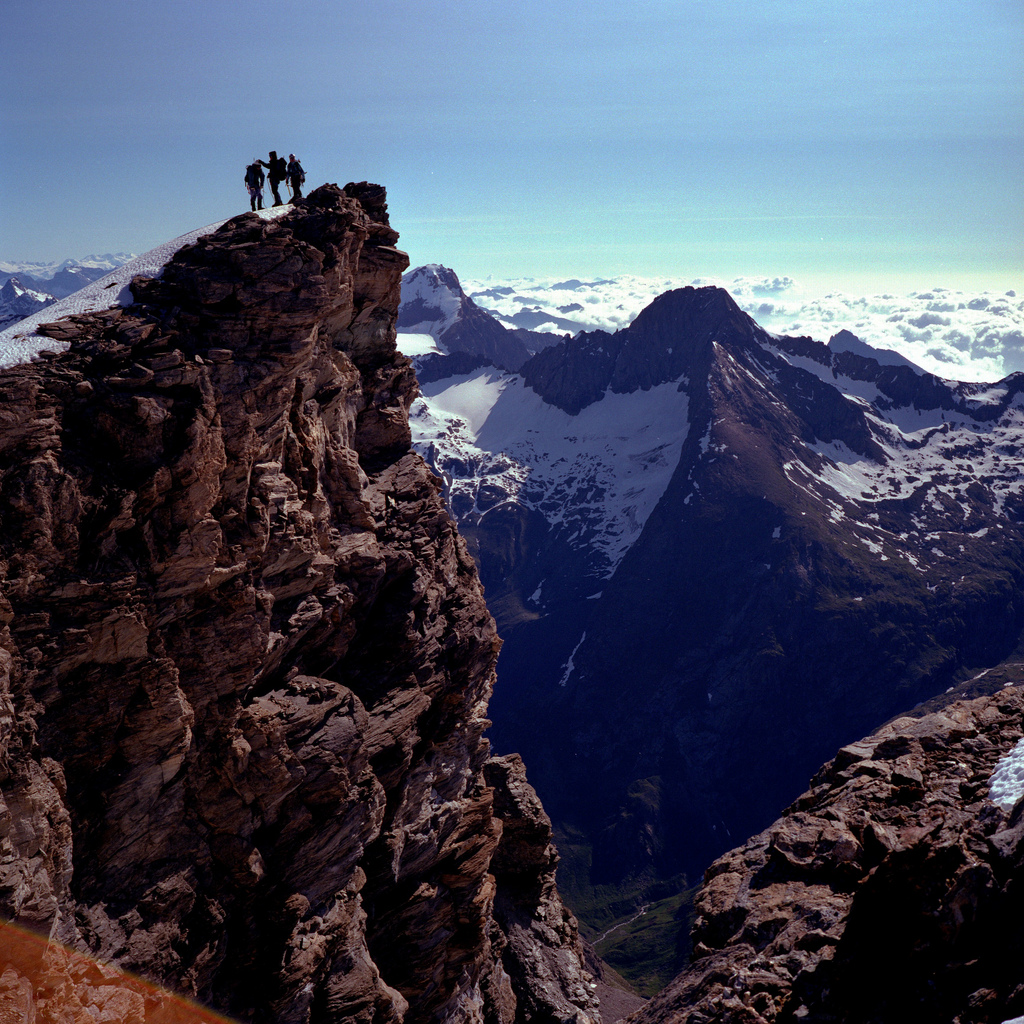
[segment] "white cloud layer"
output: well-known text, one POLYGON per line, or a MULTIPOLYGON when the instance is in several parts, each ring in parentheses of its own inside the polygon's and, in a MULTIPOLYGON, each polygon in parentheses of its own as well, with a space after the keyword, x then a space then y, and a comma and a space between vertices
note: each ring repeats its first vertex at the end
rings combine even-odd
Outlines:
POLYGON ((971 292, 942 288, 899 294, 854 295, 840 292, 810 294, 790 277, 720 279, 644 278, 626 275, 611 279, 561 279, 463 280, 463 288, 478 304, 508 320, 525 308, 539 307, 558 317, 578 322, 582 328, 615 331, 631 322, 642 308, 664 291, 689 285, 718 285, 729 290, 739 305, 767 330, 777 334, 806 335, 823 342, 845 328, 873 347, 895 350, 925 370, 951 380, 994 381, 1024 367, 1024 300, 1014 292, 971 292))

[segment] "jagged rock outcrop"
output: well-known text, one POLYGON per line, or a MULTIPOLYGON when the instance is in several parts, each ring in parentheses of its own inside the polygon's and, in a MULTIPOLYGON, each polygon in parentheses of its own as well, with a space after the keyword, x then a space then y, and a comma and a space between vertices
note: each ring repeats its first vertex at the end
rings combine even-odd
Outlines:
MULTIPOLYGON (((557 900, 546 821, 517 764, 488 761, 486 713, 499 643, 474 568, 440 498, 438 481, 411 450, 407 412, 416 390, 409 361, 395 352, 394 333, 405 254, 396 249, 382 187, 322 186, 276 221, 246 213, 176 254, 158 280, 133 280, 134 305, 75 317, 45 328, 71 351, 0 373, 0 914, 61 944, 168 985, 242 1021, 597 1021, 572 919, 557 900)), ((88 1006, 89 979, 60 969, 56 957, 19 1020, 63 1020, 73 1002, 88 1006)), ((6 990, 27 992, 16 969, 0 962, 6 990)))
POLYGON ((997 762, 1011 750, 1024 731, 1024 692, 1014 686, 990 696, 955 703, 921 718, 899 718, 866 739, 843 748, 812 780, 811 787, 771 827, 710 865, 698 898, 693 965, 631 1019, 634 1024, 728 1021, 743 1024, 802 1021, 883 1024, 900 1021, 994 1024, 1024 1015, 1024 973, 1018 960, 1024 933, 1024 801, 1007 811, 989 800, 989 782, 997 762))

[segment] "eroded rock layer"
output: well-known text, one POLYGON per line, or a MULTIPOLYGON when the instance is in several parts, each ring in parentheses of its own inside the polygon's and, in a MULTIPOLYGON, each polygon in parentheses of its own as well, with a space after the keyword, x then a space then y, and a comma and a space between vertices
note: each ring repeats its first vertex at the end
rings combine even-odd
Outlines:
MULTIPOLYGON (((66 354, 3 371, 0 386, 0 908, 3 918, 196 998, 243 1021, 485 1021, 597 1019, 572 920, 554 891, 550 827, 516 760, 488 761, 485 715, 499 643, 472 564, 440 499, 437 481, 411 449, 407 413, 415 392, 415 376, 393 345, 401 275, 408 262, 387 219, 384 189, 366 184, 322 187, 277 221, 246 213, 174 256, 160 279, 133 281, 134 304, 49 325, 48 334, 72 343, 66 354)), ((55 968, 30 991, 0 950, 5 990, 31 993, 21 1019, 64 1020, 98 1005, 88 978, 55 968)))
POLYGON ((697 903, 694 960, 690 968, 630 1020, 638 1024, 726 1021, 744 1024, 811 1022, 998 1024, 1024 1015, 1024 977, 1019 958, 1024 932, 1024 800, 1009 811, 988 799, 993 770, 1024 732, 1024 691, 1015 687, 971 701, 960 701, 919 719, 899 718, 868 738, 845 747, 812 781, 812 787, 767 830, 716 861, 707 871, 697 903))

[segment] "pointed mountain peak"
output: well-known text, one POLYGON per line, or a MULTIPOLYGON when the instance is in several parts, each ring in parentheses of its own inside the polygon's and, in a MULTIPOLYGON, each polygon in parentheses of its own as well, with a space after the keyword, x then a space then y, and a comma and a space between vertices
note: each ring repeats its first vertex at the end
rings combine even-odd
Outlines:
POLYGON ((412 269, 404 278, 403 283, 411 279, 420 278, 433 281, 442 286, 454 291, 462 291, 460 282, 455 271, 440 264, 428 264, 412 269))
POLYGON ((428 264, 413 269, 404 276, 402 282, 402 298, 397 329, 404 333, 431 335, 446 353, 459 352, 481 357, 502 368, 516 370, 528 359, 530 354, 524 343, 466 295, 454 271, 439 264, 428 264))
POLYGON ((861 357, 873 359, 880 365, 908 366, 920 375, 927 372, 894 350, 888 349, 878 349, 869 345, 848 330, 844 329, 831 337, 828 343, 829 350, 834 353, 851 352, 861 357))
MULTIPOLYGON (((705 346, 712 341, 735 337, 763 340, 764 332, 748 314, 744 313, 726 289, 714 286, 696 287, 688 286, 663 293, 639 313, 629 328, 631 335, 649 345, 659 339, 686 337, 691 348, 695 345, 705 346)), ((669 341, 674 346, 677 342, 669 341)))
POLYGON ((612 335, 602 332, 585 333, 537 354, 522 370, 527 383, 548 402, 573 415, 599 399, 607 389, 619 394, 648 389, 664 382, 706 377, 715 343, 743 348, 766 341, 769 337, 735 302, 726 290, 712 286, 697 288, 690 286, 663 293, 642 310, 631 324, 612 335))
POLYGON ((432 264, 418 267, 405 274, 402 281, 402 302, 398 327, 400 331, 412 333, 430 333, 437 341, 457 320, 464 302, 468 301, 454 271, 440 265, 432 264))

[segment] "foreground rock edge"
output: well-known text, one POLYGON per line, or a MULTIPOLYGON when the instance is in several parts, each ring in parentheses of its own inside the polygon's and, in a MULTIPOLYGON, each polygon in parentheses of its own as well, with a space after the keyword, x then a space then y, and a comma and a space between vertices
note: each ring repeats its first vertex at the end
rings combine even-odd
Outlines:
MULTIPOLYGON (((384 189, 366 184, 321 187, 276 222, 243 214, 175 255, 159 280, 134 280, 135 305, 77 317, 43 328, 71 351, 0 373, 0 714, 0 913, 66 946, 134 971, 244 1021, 598 1021, 573 918, 556 895, 550 826, 517 758, 491 759, 483 735, 498 643, 473 564, 445 509, 434 477, 410 450, 407 414, 416 379, 393 345, 401 274, 408 263, 388 222, 384 189)), ((53 1020, 115 1013, 103 978, 68 974, 56 958, 41 964, 0 963, 0 999, 27 999, 22 1019, 53 1020)))
POLYGON ((996 694, 953 704, 921 718, 899 718, 866 739, 843 748, 814 778, 810 788, 771 827, 710 865, 697 900, 693 964, 629 1020, 634 1024, 728 1021, 749 1024, 796 1021, 837 1022, 946 1021, 961 1024, 1004 1021, 1024 1014, 1024 982, 1016 952, 1024 939, 1024 802, 1008 812, 992 803, 987 792, 994 767, 1024 733, 1024 691, 1011 686, 996 694))

